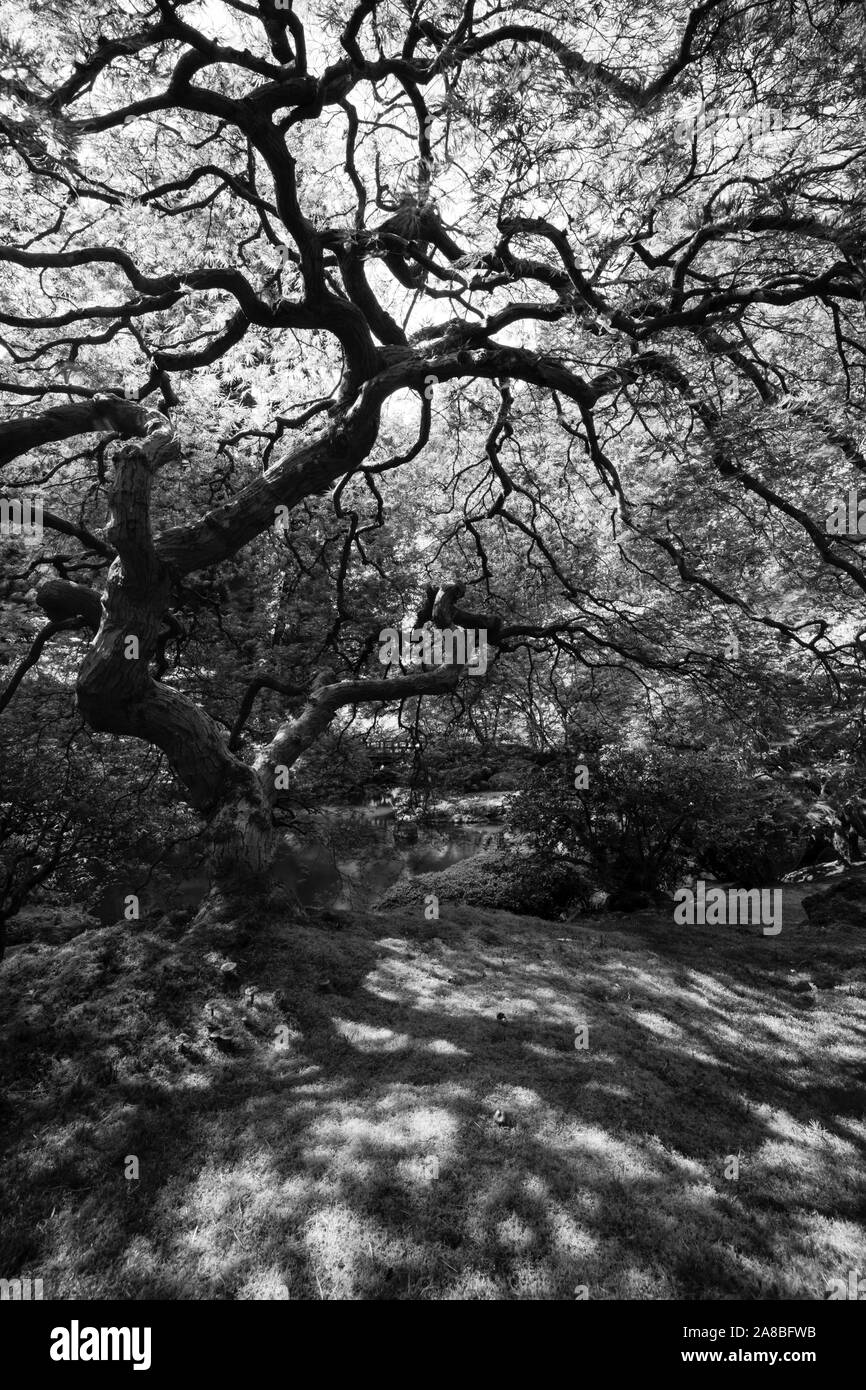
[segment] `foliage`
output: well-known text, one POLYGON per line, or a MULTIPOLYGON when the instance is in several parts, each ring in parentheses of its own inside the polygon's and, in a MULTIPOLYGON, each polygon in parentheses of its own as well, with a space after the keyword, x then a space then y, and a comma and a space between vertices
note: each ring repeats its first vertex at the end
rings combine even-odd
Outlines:
POLYGON ((26 686, 16 709, 25 721, 0 720, 0 931, 6 921, 50 887, 53 896, 70 897, 88 906, 105 889, 115 886, 131 893, 140 889, 167 854, 182 844, 188 857, 198 832, 185 807, 179 803, 161 758, 135 744, 118 755, 108 739, 91 733, 69 707, 68 696, 45 680, 26 686))
POLYGON ((675 755, 658 748, 643 749, 601 746, 594 757, 587 757, 588 787, 577 789, 571 763, 560 762, 541 771, 531 785, 514 802, 509 813, 509 827, 515 832, 526 834, 539 851, 581 858, 593 878, 608 892, 617 887, 641 892, 673 887, 689 861, 688 837, 698 817, 710 812, 715 795, 707 780, 709 764, 696 756, 675 755))
MULTIPOLYGON (((859 764, 816 747, 817 786, 804 748, 820 721, 860 727, 866 578, 856 540, 828 533, 824 519, 861 477, 865 190, 863 7, 834 0, 731 6, 535 3, 460 15, 446 3, 320 6, 298 14, 233 3, 144 5, 23 3, 0 27, 0 213, 3 490, 42 494, 49 516, 42 541, 26 548, 0 537, 0 594, 17 612, 0 652, 4 686, 39 641, 45 586, 84 582, 102 596, 129 497, 116 497, 121 441, 157 421, 172 437, 135 536, 149 535, 169 577, 153 613, 146 586, 129 585, 153 638, 141 687, 110 703, 113 771, 97 762, 109 809, 118 784, 163 786, 130 736, 164 746, 163 706, 184 702, 194 770, 167 762, 205 822, 246 770, 264 779, 270 745, 297 726, 316 681, 352 686, 328 725, 335 742, 308 765, 323 792, 359 796, 377 768, 337 750, 392 720, 464 788, 514 780, 486 749, 516 743, 537 755, 567 748, 572 711, 590 709, 609 750, 596 768, 602 811, 545 793, 549 829, 523 809, 540 843, 578 842, 605 879, 669 881, 696 853, 726 872, 780 868, 795 824, 862 793, 859 764), (396 674, 390 699, 364 700, 355 683, 379 680, 378 632, 412 620, 427 591, 455 578, 470 607, 503 629, 484 678, 429 692, 421 672, 396 674), (705 834, 692 819, 696 772, 687 751, 638 760, 615 730, 638 717, 650 728, 675 706, 687 710, 685 746, 734 749, 712 790, 705 834), (456 736, 476 741, 483 753, 456 768, 438 755, 456 736), (50 427, 71 406, 83 412, 75 430, 50 427), (781 751, 800 739, 800 782, 781 751)), ((27 749, 38 725, 41 759, 63 765, 66 727, 24 694, 39 678, 31 671, 2 713, 10 748, 27 749)), ((71 697, 91 647, 67 629, 52 633, 37 661, 71 697)), ((64 842, 84 846, 91 788, 84 758, 70 769, 64 842)), ((103 629, 87 669, 96 692, 116 689, 115 652, 103 629)), ((44 867, 61 824, 49 818, 35 835, 44 867)), ((164 825, 161 790, 148 814, 164 825)))

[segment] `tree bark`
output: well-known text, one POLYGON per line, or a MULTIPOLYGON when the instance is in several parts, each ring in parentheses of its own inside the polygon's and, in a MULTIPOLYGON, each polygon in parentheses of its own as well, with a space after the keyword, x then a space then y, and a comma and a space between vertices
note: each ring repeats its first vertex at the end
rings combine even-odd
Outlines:
MULTIPOLYGON (((104 594, 59 580, 48 581, 39 591, 39 600, 48 615, 58 621, 76 616, 97 630, 79 673, 76 690, 79 708, 92 729, 143 739, 163 750, 192 807, 203 816, 209 829, 212 888, 235 901, 256 902, 267 892, 278 839, 274 821, 279 775, 317 741, 343 705, 393 701, 421 694, 442 694, 457 688, 462 670, 456 666, 380 679, 334 680, 330 672, 321 672, 298 715, 285 721, 251 767, 233 752, 227 732, 183 694, 154 679, 150 669, 158 652, 173 576, 230 554, 272 524, 276 504, 289 505, 367 455, 377 432, 378 413, 369 409, 351 433, 334 426, 268 471, 229 503, 188 527, 175 527, 154 539, 150 528, 150 495, 158 471, 177 449, 170 429, 160 416, 151 416, 145 436, 120 448, 115 459, 106 541, 114 554, 104 594)), ((485 618, 463 613, 454 602, 461 585, 440 592, 439 623, 485 618)))
POLYGON ((94 589, 71 581, 54 579, 43 582, 37 590, 37 601, 51 621, 60 622, 76 617, 81 617, 94 632, 99 629, 102 616, 102 606, 100 594, 94 589))
MULTIPOLYGON (((163 749, 192 806, 206 818, 211 832, 213 877, 222 884, 246 888, 266 880, 276 845, 269 804, 257 774, 229 751, 227 734, 187 697, 152 678, 149 668, 155 654, 170 593, 170 571, 153 546, 148 508, 154 478, 175 447, 168 430, 157 428, 140 444, 129 444, 118 453, 110 499, 111 512, 107 536, 118 554, 109 571, 98 632, 83 662, 77 681, 78 706, 91 728, 140 738, 163 749)), ((47 586, 49 603, 59 602, 54 586, 47 586)))
POLYGON ((147 433, 152 412, 138 404, 119 397, 97 396, 85 402, 56 407, 34 416, 23 417, 0 424, 0 466, 37 446, 84 433, 111 430, 121 434, 143 436, 147 433))

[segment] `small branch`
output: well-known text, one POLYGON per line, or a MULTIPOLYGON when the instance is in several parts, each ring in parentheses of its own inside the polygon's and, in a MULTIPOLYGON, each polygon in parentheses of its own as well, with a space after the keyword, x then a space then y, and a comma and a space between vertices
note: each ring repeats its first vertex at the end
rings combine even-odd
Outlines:
POLYGON ((49 621, 38 633, 26 655, 15 670, 5 688, 0 694, 0 714, 7 707, 28 670, 36 665, 47 642, 58 632, 78 629, 86 625, 86 620, 82 617, 78 616, 56 621, 49 621))
POLYGON ((282 694, 288 698, 302 698, 309 693, 307 689, 271 676, 262 675, 254 678, 245 691, 229 740, 229 750, 235 752, 240 744, 240 738, 258 693, 263 689, 270 689, 282 694))
POLYGON ((57 532, 74 538, 80 541, 86 550, 97 553, 110 560, 114 559, 115 553, 111 546, 92 533, 87 528, 75 524, 55 513, 47 510, 43 510, 42 517, 43 526, 57 532))

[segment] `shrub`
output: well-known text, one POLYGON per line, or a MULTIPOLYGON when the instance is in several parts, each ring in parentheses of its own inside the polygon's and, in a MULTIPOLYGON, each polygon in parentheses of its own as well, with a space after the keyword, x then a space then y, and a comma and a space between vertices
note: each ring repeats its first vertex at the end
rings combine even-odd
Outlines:
POLYGON ((574 788, 574 759, 560 758, 555 765, 540 770, 511 806, 508 829, 526 835, 533 848, 550 855, 572 857, 583 864, 588 875, 611 893, 655 895, 674 888, 687 872, 698 871, 747 884, 776 880, 822 846, 839 850, 845 817, 783 777, 748 769, 723 752, 656 748, 620 748, 606 745, 580 759, 588 766, 588 787, 574 788))

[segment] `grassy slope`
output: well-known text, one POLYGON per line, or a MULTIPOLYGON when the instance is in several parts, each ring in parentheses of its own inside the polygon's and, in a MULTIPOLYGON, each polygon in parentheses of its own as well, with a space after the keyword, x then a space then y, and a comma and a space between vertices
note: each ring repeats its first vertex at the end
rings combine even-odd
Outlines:
POLYGON ((216 920, 185 929, 128 924, 90 932, 64 945, 20 947, 0 970, 0 1011, 4 1034, 0 1224, 0 1275, 43 1277, 46 1297, 293 1298, 572 1298, 581 1283, 593 1298, 822 1298, 828 1280, 865 1266, 863 1182, 866 983, 861 934, 839 926, 819 933, 788 915, 780 938, 734 928, 679 928, 651 913, 570 925, 444 906, 441 921, 425 923, 420 911, 323 919, 316 926, 261 923, 240 943, 216 920), (572 1031, 579 1020, 590 1024, 590 1049, 575 1051, 572 1031), (124 1157, 140 1159, 140 1181, 124 1180, 124 1157), (740 1155, 739 1181, 724 1179, 729 1154, 740 1155), (228 957, 238 963, 238 987, 219 969, 228 957), (820 988, 799 994, 794 986, 808 977, 820 988), (509 1113, 510 1125, 493 1121, 497 1106, 509 1113))

